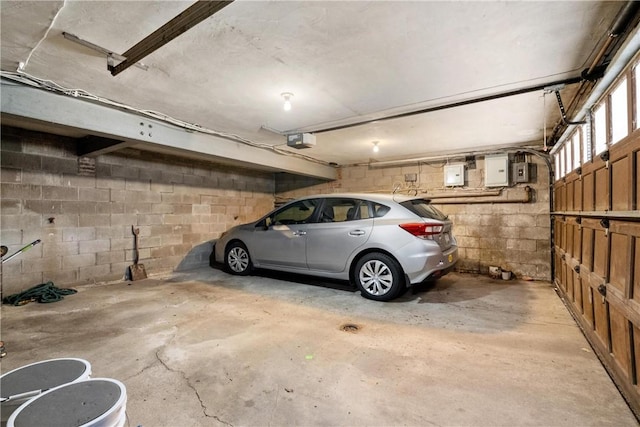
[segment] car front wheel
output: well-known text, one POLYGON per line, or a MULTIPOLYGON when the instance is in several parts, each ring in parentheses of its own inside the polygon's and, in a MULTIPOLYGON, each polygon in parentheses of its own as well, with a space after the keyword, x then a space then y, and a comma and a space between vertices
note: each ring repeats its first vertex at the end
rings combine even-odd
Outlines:
POLYGON ((252 262, 246 247, 242 242, 233 242, 227 248, 225 256, 225 267, 230 273, 238 275, 247 275, 251 272, 252 266, 252 262))
POLYGON ((378 253, 371 253, 362 257, 356 265, 354 278, 362 296, 369 299, 380 301, 388 301, 398 296, 405 285, 405 280, 400 266, 395 260, 386 254, 378 253))

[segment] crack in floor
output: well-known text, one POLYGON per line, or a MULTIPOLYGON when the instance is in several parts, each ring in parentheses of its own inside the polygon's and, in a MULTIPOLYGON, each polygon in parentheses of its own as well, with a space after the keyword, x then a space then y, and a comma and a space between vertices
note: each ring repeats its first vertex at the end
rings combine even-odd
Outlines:
POLYGON ((147 370, 151 368, 155 365, 156 365, 156 362, 153 362, 144 367, 138 372, 126 378, 125 381, 127 381, 136 377, 140 375, 146 371, 147 370))
POLYGON ((207 412, 207 408, 204 402, 195 386, 191 383, 189 379, 183 371, 176 370, 168 366, 166 362, 161 359, 160 354, 161 348, 155 352, 156 358, 161 365, 166 369, 171 372, 180 374, 187 385, 187 386, 193 390, 197 398, 202 409, 203 415, 208 418, 212 418, 225 425, 230 426, 234 425, 223 420, 216 415, 209 415, 207 412))

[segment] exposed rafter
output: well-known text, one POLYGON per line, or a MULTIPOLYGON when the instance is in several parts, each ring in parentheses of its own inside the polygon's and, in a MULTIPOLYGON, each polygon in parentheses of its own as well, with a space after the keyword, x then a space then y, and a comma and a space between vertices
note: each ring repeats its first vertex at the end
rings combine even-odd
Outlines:
POLYGON ((123 55, 126 59, 117 65, 108 67, 112 75, 115 76, 180 35, 233 2, 233 0, 215 1, 200 0, 191 6, 148 36, 126 51, 123 55))

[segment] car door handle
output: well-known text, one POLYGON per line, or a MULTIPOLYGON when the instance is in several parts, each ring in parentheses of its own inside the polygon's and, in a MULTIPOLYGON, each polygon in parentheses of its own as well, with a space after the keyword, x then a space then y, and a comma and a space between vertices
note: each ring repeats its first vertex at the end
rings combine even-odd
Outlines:
POLYGON ((361 230, 354 230, 350 232, 349 231, 349 235, 354 236, 361 236, 365 234, 365 231, 361 230))
POLYGON ((293 234, 295 236, 303 236, 307 234, 306 231, 296 230, 298 231, 294 231, 293 234))

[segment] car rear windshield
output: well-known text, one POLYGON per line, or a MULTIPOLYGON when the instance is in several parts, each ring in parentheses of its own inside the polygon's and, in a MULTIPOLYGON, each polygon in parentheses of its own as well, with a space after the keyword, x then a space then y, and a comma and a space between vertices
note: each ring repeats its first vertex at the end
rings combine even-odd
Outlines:
POLYGON ((402 206, 421 217, 439 220, 446 220, 447 216, 445 215, 433 206, 432 206, 428 200, 420 199, 414 199, 406 201, 400 203, 402 206))

